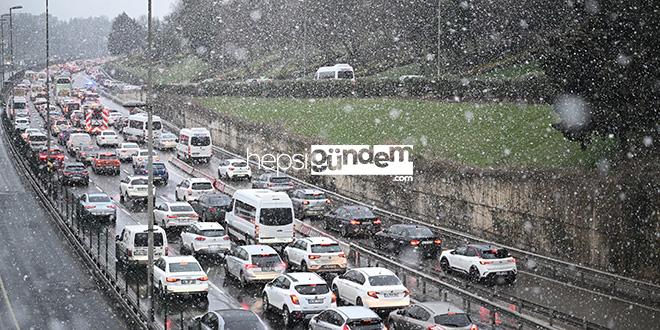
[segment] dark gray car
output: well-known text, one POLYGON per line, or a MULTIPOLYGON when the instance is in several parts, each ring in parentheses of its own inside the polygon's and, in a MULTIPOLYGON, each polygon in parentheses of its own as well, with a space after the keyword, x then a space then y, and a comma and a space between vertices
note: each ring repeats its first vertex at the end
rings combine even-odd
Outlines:
POLYGON ((328 207, 331 203, 323 191, 312 189, 295 189, 291 195, 291 198, 296 216, 300 219, 307 217, 322 216, 328 209, 328 207))
POLYGON ((389 316, 389 323, 390 329, 423 330, 429 329, 437 325, 441 326, 442 329, 453 330, 473 330, 478 328, 472 321, 468 314, 450 303, 437 301, 438 302, 427 302, 415 304, 408 307, 391 312, 389 316))
POLYGON ((268 189, 274 191, 280 191, 287 192, 292 191, 295 187, 294 183, 289 177, 284 174, 278 173, 267 173, 261 175, 257 178, 252 181, 252 188, 257 189, 268 189))

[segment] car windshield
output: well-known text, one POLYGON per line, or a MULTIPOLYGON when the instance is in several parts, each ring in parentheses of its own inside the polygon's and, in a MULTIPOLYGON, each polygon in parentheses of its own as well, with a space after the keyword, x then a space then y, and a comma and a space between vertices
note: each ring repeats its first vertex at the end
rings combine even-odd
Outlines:
POLYGON ((202 236, 209 237, 221 237, 225 236, 225 230, 223 229, 207 229, 201 231, 202 235, 202 236))
POLYGON ((34 135, 30 137, 30 141, 37 142, 47 141, 49 139, 46 136, 42 135, 34 135))
POLYGON ((264 255, 260 254, 257 255, 252 255, 252 263, 257 266, 260 267, 271 267, 276 265, 277 264, 282 262, 278 254, 268 254, 264 255))
POLYGON ((69 165, 65 167, 65 171, 76 172, 80 172, 86 170, 86 169, 84 166, 80 165, 69 165))
POLYGON ((290 180, 291 181, 289 177, 277 176, 272 176, 274 177, 270 177, 270 182, 277 184, 289 184, 290 180))
POLYGON ((89 196, 88 201, 94 203, 110 203, 113 201, 107 196, 101 196, 91 195, 93 196, 89 196))
POLYGON ((296 291, 302 295, 319 295, 326 294, 330 291, 329 290, 328 286, 325 284, 309 284, 305 285, 297 285, 294 287, 296 291))
POLYGON ((384 286, 401 285, 400 281, 396 276, 392 275, 376 275, 374 276, 370 276, 368 279, 371 286, 384 286))
POLYGON ((469 326, 473 323, 470 318, 467 314, 461 313, 451 313, 449 314, 437 315, 434 317, 434 321, 436 324, 448 327, 465 327, 469 326))
POLYGON ((375 217, 371 210, 367 208, 359 207, 360 208, 356 207, 357 208, 350 208, 348 209, 350 214, 352 218, 360 219, 361 218, 373 218, 375 217))
POLYGON ((267 226, 279 226, 291 224, 293 221, 293 213, 291 208, 262 208, 260 211, 259 221, 262 225, 267 226))
POLYGON ((173 205, 171 206, 170 207, 170 211, 175 212, 193 212, 193 208, 188 205, 173 205))
POLYGON ((193 146, 208 146, 211 144, 210 137, 206 136, 192 136, 190 140, 190 144, 193 146))
MULTIPOLYGON (((148 234, 146 233, 137 233, 135 234, 134 245, 137 247, 144 247, 148 246, 148 234)), ((163 246, 163 235, 159 233, 156 232, 153 236, 154 240, 154 246, 159 246, 157 247, 163 246)))
POLYGON ((192 189, 195 190, 212 190, 213 188, 212 184, 209 182, 194 182, 196 183, 192 183, 192 189))
POLYGON ((196 272, 201 271, 201 268, 199 264, 195 262, 172 262, 174 263, 169 263, 169 271, 173 273, 186 272, 196 272))
POLYGON ((311 252, 314 253, 337 253, 342 252, 342 251, 339 245, 335 243, 331 243, 333 244, 317 244, 311 245, 311 252))

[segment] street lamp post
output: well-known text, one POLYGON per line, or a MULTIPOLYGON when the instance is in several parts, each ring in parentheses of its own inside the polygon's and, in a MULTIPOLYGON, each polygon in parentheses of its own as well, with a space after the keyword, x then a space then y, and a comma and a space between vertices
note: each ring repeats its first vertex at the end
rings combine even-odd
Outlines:
MULTIPOLYGON (((49 58, 49 1, 47 0, 45 1, 46 9, 45 23, 46 39, 46 63, 45 61, 46 69, 46 91, 47 89, 46 98, 46 120, 47 132, 48 136, 47 143, 46 154, 49 155, 51 147, 51 140, 52 132, 51 134, 50 115, 50 92, 51 94, 50 85, 49 58)), ((48 156, 47 157, 47 162, 51 162, 48 156)))
POLYGON ((14 67, 14 63, 13 42, 13 26, 12 11, 15 10, 22 9, 23 7, 19 5, 20 6, 14 6, 9 8, 9 13, 10 33, 10 54, 11 68, 13 72, 14 67))
POLYGON ((154 261, 154 236, 153 232, 154 222, 154 217, 153 210, 154 200, 153 189, 154 189, 153 180, 153 112, 151 92, 152 88, 152 72, 153 52, 152 45, 153 41, 152 34, 152 0, 148 0, 148 24, 147 47, 147 71, 146 94, 146 100, 148 128, 147 142, 148 148, 147 166, 148 178, 148 196, 147 201, 148 231, 148 254, 147 277, 149 306, 148 316, 150 321, 154 321, 153 273, 154 261))
POLYGON ((0 66, 2 73, 0 89, 4 88, 5 72, 5 64, 4 53, 5 55, 4 46, 5 41, 4 36, 4 25, 6 21, 5 18, 8 17, 8 14, 2 14, 4 15, 0 15, 0 66))

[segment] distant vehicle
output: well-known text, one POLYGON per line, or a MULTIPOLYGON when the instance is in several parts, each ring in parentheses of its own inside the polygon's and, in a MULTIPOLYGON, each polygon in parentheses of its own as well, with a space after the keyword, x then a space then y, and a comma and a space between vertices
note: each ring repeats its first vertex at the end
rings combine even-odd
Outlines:
POLYGON ((195 255, 199 254, 212 255, 220 255, 223 257, 231 249, 231 242, 224 228, 220 224, 213 222, 204 223, 202 222, 198 222, 182 229, 180 236, 180 252, 182 255, 191 254, 195 255))
POLYGON ((289 177, 284 174, 280 173, 266 173, 261 175, 257 178, 252 181, 252 189, 268 189, 272 191, 280 191, 287 192, 292 190, 296 187, 293 182, 289 177))
POLYGON ((336 307, 336 298, 329 288, 325 280, 315 273, 303 272, 301 273, 289 273, 281 275, 272 281, 266 284, 262 292, 264 314, 272 313, 281 316, 283 326, 288 329, 295 323, 301 322, 329 308, 336 307))
POLYGON ((283 255, 288 267, 292 269, 297 268, 301 271, 340 273, 345 273, 347 266, 347 259, 338 242, 331 238, 327 237, 305 237, 296 240, 284 249, 283 255))
POLYGON ((108 109, 103 107, 100 105, 95 104, 87 108, 85 112, 85 121, 84 128, 87 133, 92 134, 99 134, 103 131, 108 130, 108 109))
MULTIPOLYGON (((148 262, 148 225, 126 225, 122 230, 120 234, 115 237, 115 244, 116 248, 115 255, 117 260, 118 266, 133 265, 141 264, 144 265, 148 262)), ((167 244, 167 237, 165 231, 159 227, 154 225, 154 258, 156 259, 167 254, 166 250, 167 244)))
POLYGON ((69 96, 71 92, 72 88, 72 81, 70 77, 66 76, 59 76, 54 79, 55 85, 55 95, 58 96, 69 96))
POLYGON ((28 80, 29 81, 33 81, 37 79, 37 73, 34 71, 30 70, 26 70, 24 73, 24 78, 28 80))
POLYGON ((380 317, 375 312, 368 308, 360 306, 342 306, 328 309, 315 316, 310 319, 308 329, 315 330, 338 330, 355 329, 378 330, 387 330, 380 317))
POLYGON ((23 131, 30 127, 30 122, 28 118, 24 117, 17 117, 14 121, 14 125, 15 129, 19 131, 23 131))
POLYGON ((108 115, 108 125, 113 126, 114 126, 117 120, 123 116, 119 111, 115 110, 109 110, 108 115))
POLYGON ((329 66, 321 67, 317 70, 315 77, 316 80, 333 79, 342 79, 355 80, 354 71, 350 65, 346 64, 337 64, 333 66, 329 66))
POLYGON ((42 131, 39 129, 30 127, 26 129, 25 130, 21 135, 21 136, 25 142, 28 142, 29 135, 35 133, 39 133, 42 131))
POLYGON ((230 237, 246 243, 282 245, 292 243, 294 234, 293 229, 293 208, 290 198, 284 192, 275 192, 263 189, 239 189, 234 192, 232 210, 226 213, 225 218, 230 237))
MULTIPOLYGON (((146 113, 140 113, 138 114, 130 115, 128 118, 128 125, 122 129, 122 133, 124 134, 127 141, 134 141, 141 142, 146 141, 147 135, 148 137, 147 117, 146 113)), ((162 130, 162 126, 160 117, 156 116, 152 116, 152 120, 153 136, 159 136, 162 130)))
POLYGON ((353 235, 358 235, 362 234, 373 235, 381 230, 382 221, 379 217, 375 216, 369 208, 362 206, 341 206, 325 214, 324 229, 338 231, 342 237, 347 237, 353 235))
POLYGON ((338 299, 350 304, 357 306, 365 306, 375 310, 388 310, 406 307, 410 305, 410 297, 409 290, 403 285, 398 277, 391 271, 385 268, 379 267, 352 268, 342 275, 333 279, 332 284, 332 289, 338 299))
POLYGON ((157 288, 157 293, 165 297, 171 294, 193 294, 201 296, 205 299, 208 295, 209 285, 208 277, 196 259, 192 256, 162 256, 154 263, 153 284, 157 288))
POLYGON ((211 221, 225 224, 225 213, 231 210, 231 205, 232 199, 231 197, 221 193, 209 193, 200 196, 196 201, 191 201, 190 204, 200 216, 200 221, 206 222, 211 221))
POLYGON ((77 162, 73 163, 65 163, 58 171, 58 177, 61 184, 65 186, 74 183, 80 183, 86 186, 89 184, 89 174, 84 164, 77 162))
POLYGON ((82 163, 86 165, 91 165, 93 160, 96 156, 96 154, 100 152, 101 150, 97 146, 93 145, 89 144, 91 145, 86 145, 82 147, 81 148, 76 154, 75 158, 77 161, 82 163))
POLYGON ((49 150, 47 146, 43 146, 39 152, 38 158, 41 162, 45 162, 49 161, 53 163, 59 163, 64 162, 65 156, 62 150, 56 145, 52 145, 49 150))
POLYGON ((291 198, 296 216, 301 219, 309 217, 321 216, 327 212, 329 206, 332 204, 330 199, 328 199, 324 192, 316 189, 297 189, 291 193, 291 198))
POLYGON ((228 180, 233 180, 237 178, 244 178, 251 181, 252 175, 251 169, 246 161, 239 159, 227 159, 220 161, 217 171, 219 178, 224 178, 228 180))
POLYGON ((118 135, 113 131, 111 130, 107 130, 100 132, 96 137, 96 143, 99 147, 106 146, 114 147, 116 148, 119 144, 120 140, 118 135))
MULTIPOLYGON (((169 178, 169 173, 166 166, 164 162, 158 161, 153 161, 153 172, 154 184, 160 184, 167 185, 169 178)), ((133 166, 133 171, 134 175, 148 176, 148 165, 146 161, 145 161, 133 166)))
POLYGON ((442 240, 427 227, 422 225, 406 224, 395 224, 375 234, 374 239, 374 244, 377 249, 392 252, 400 252, 408 250, 412 250, 420 253, 424 256, 435 258, 442 250, 442 240))
POLYGON ((79 200, 78 209, 78 214, 81 219, 95 220, 98 219, 106 219, 110 221, 116 221, 116 207, 110 197, 104 193, 87 193, 82 195, 77 199, 79 200))
POLYGON ((86 133, 74 133, 69 136, 67 143, 67 149, 70 154, 74 155, 84 146, 92 144, 92 139, 90 135, 86 133))
POLYGON ((70 117, 73 111, 79 110, 81 107, 81 105, 79 101, 75 99, 70 98, 66 98, 68 99, 65 99, 62 105, 63 113, 64 111, 65 116, 70 117))
POLYGON ((44 134, 40 132, 35 132, 33 133, 29 133, 27 136, 27 141, 31 149, 35 151, 40 149, 42 147, 47 145, 47 142, 49 138, 44 134))
POLYGON ((95 174, 106 173, 110 173, 114 175, 119 175, 121 163, 115 152, 109 151, 103 151, 97 153, 92 159, 91 164, 92 170, 95 174))
POLYGON ((188 226, 198 221, 198 215, 187 202, 166 202, 157 205, 153 211, 154 217, 154 222, 158 224, 167 231, 169 228, 176 227, 181 227, 188 226))
POLYGON ((178 201, 184 201, 188 202, 196 200, 202 195, 210 193, 215 192, 212 182, 207 179, 203 178, 188 178, 190 179, 185 179, 178 184, 175 190, 175 199, 178 201))
POLYGON ((154 148, 158 149, 159 150, 166 150, 175 149, 177 145, 177 136, 171 133, 163 133, 154 138, 154 148))
POLYGON ((212 147, 211 136, 209 130, 205 128, 185 128, 180 130, 176 150, 176 154, 177 158, 189 161, 203 161, 208 162, 212 156, 212 147))
POLYGON ((189 329, 198 330, 206 329, 219 330, 233 330, 237 329, 254 330, 267 330, 268 328, 264 323, 253 311, 240 309, 224 309, 220 310, 210 311, 205 314, 192 319, 189 329))
POLYGON ((240 282, 241 286, 245 286, 249 283, 260 282, 269 282, 285 272, 286 266, 278 254, 272 247, 264 245, 245 245, 243 246, 234 246, 230 252, 225 258, 225 271, 226 277, 234 277, 240 282))
POLYGON ((119 195, 120 193, 120 202, 125 202, 142 201, 146 202, 148 197, 148 178, 145 176, 130 176, 123 178, 120 182, 119 195))
MULTIPOLYGON (((139 149, 137 153, 132 156, 131 159, 134 168, 139 164, 148 160, 149 153, 148 149, 139 149)), ((154 151, 152 151, 152 156, 153 161, 160 161, 160 158, 158 154, 154 151)))
POLYGON ((23 96, 14 96, 11 100, 9 107, 12 118, 16 117, 20 114, 24 114, 29 116, 29 110, 26 98, 23 96))
POLYGON ((121 143, 119 147, 116 150, 117 154, 121 161, 133 160, 132 159, 132 157, 138 153, 140 149, 140 147, 135 143, 121 143))
POLYGON ((505 283, 510 284, 516 281, 517 271, 516 260, 509 254, 508 250, 485 244, 470 244, 460 246, 455 249, 442 251, 440 265, 444 271, 448 271, 455 270, 467 274, 473 282, 478 282, 484 280, 492 282, 497 282, 500 278, 505 283))
POLYGON ((458 330, 478 330, 478 327, 473 322, 468 314, 464 311, 448 302, 435 301, 431 302, 423 302, 417 303, 406 308, 394 311, 389 314, 388 323, 391 329, 435 329, 458 330))

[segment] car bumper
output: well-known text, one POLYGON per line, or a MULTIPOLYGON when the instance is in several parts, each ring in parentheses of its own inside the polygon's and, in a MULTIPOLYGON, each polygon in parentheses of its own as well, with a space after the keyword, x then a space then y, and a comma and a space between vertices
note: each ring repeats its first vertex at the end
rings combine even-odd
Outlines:
POLYGON ((342 273, 345 272, 347 268, 347 264, 346 263, 340 264, 313 264, 310 262, 307 266, 308 270, 314 272, 342 273))
POLYGON ((223 255, 227 253, 230 249, 230 245, 228 244, 226 245, 219 245, 209 246, 195 247, 197 253, 206 254, 221 254, 223 255))
POLYGON ((208 282, 203 284, 179 285, 169 285, 164 288, 167 293, 186 294, 195 294, 204 293, 208 292, 209 288, 208 282))
POLYGON ((402 308, 410 305, 410 297, 395 299, 378 299, 369 297, 364 301, 364 305, 371 309, 384 310, 393 310, 402 308))
POLYGON ((62 178, 64 179, 63 180, 70 182, 85 182, 89 180, 89 178, 88 177, 70 176, 66 176, 62 178))
POLYGON ((103 217, 116 218, 116 211, 114 210, 109 210, 105 211, 96 211, 90 212, 90 216, 91 215, 95 217, 103 217))
POLYGON ((244 275, 246 279, 247 280, 251 282, 267 282, 272 280, 276 278, 282 274, 283 272, 256 273, 258 274, 248 272, 244 274, 244 275))

